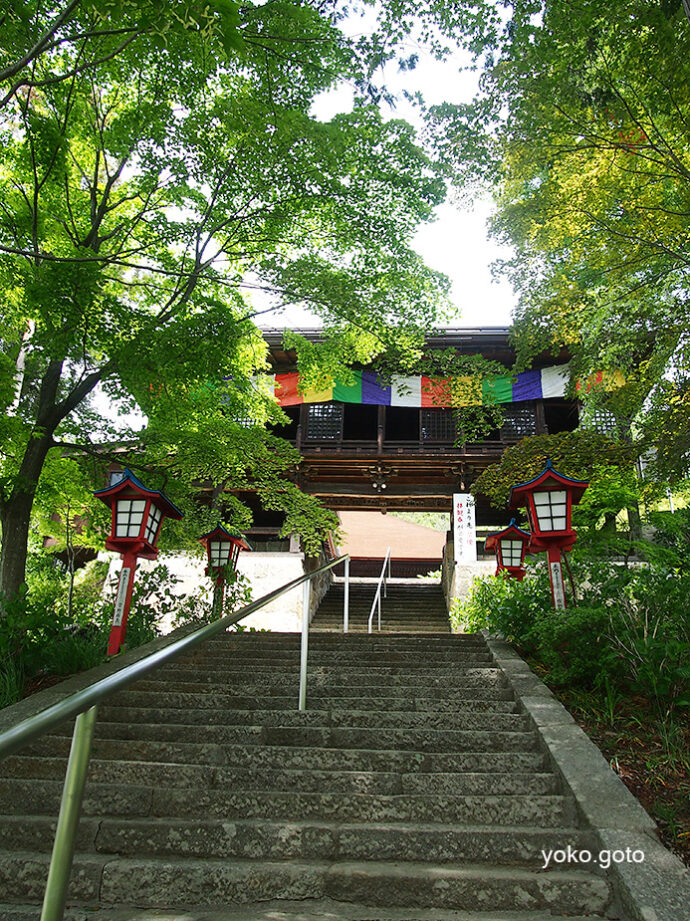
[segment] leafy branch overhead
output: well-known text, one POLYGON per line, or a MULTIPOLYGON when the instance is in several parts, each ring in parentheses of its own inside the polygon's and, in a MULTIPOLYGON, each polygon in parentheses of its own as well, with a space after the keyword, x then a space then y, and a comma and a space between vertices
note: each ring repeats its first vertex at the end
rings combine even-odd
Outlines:
MULTIPOLYGON (((446 194, 440 167, 418 146, 413 128, 398 119, 384 120, 371 98, 382 60, 397 55, 406 29, 393 28, 392 4, 384 4, 369 38, 350 40, 339 26, 343 11, 336 5, 281 1, 269 3, 181 0, 58 0, 44 5, 11 2, 0 16, 4 35, 0 59, 0 284, 2 319, 0 342, 1 461, 2 591, 15 595, 21 586, 33 503, 49 455, 67 450, 105 458, 114 451, 171 482, 239 485, 251 479, 261 495, 282 508, 310 544, 334 522, 305 498, 301 514, 288 475, 295 458, 265 428, 282 417, 252 385, 252 375, 265 369, 265 346, 252 320, 280 304, 306 306, 326 319, 330 330, 352 337, 364 329, 389 342, 433 323, 445 302, 447 283, 412 252, 412 236, 446 194), (315 98, 343 81, 354 87, 353 110, 322 123, 311 113, 315 98)), ((432 2, 424 8, 427 23, 435 16, 432 2)))
MULTIPOLYGON (((682 0, 586 0, 575 5, 564 0, 507 3, 497 23, 494 3, 470 3, 472 10, 486 12, 486 28, 467 21, 462 33, 465 43, 475 51, 481 72, 480 93, 471 104, 435 108, 433 137, 439 154, 453 164, 456 182, 463 188, 491 187, 498 203, 492 230, 498 241, 512 246, 515 254, 496 268, 508 275, 521 296, 514 331, 520 368, 543 350, 558 351, 564 344, 572 351, 575 378, 603 370, 623 372, 627 384, 608 408, 628 426, 634 419, 649 448, 659 445, 658 434, 668 426, 667 403, 674 404, 674 422, 684 431, 690 424, 685 408, 690 370, 687 359, 690 188, 690 27, 682 0)), ((672 456, 661 447, 657 473, 674 481, 688 476, 688 454, 681 444, 672 456)), ((584 394, 585 399, 601 400, 601 394, 584 394)))

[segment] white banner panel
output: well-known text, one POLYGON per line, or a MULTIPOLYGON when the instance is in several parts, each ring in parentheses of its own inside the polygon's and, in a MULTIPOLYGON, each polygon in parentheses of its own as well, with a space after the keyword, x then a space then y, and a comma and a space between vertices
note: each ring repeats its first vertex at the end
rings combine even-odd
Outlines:
POLYGON ((391 381, 391 406, 403 406, 420 408, 421 404, 421 377, 417 376, 404 377, 404 376, 393 375, 391 381))
POLYGON ((464 564, 477 562, 475 501, 472 495, 468 493, 459 493, 453 495, 454 545, 454 556, 457 564, 464 564))
POLYGON ((563 366, 554 366, 541 369, 541 374, 542 396, 544 399, 562 397, 565 395, 566 389, 569 379, 569 365, 563 366))

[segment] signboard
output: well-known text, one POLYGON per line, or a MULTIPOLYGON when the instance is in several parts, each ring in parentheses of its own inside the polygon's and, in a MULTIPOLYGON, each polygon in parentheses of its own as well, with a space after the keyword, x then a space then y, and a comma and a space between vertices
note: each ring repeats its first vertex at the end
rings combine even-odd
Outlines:
POLYGON ((561 564, 560 562, 550 562, 552 591, 553 593, 554 608, 557 610, 564 610, 566 606, 565 601, 564 589, 561 564))
POLYGON ((130 568, 122 568, 119 581, 116 599, 115 601, 113 618, 112 622, 112 626, 120 626, 122 623, 130 573, 130 568))
POLYGON ((459 493, 453 495, 454 547, 455 562, 460 565, 477 562, 476 541, 475 499, 468 493, 459 493))

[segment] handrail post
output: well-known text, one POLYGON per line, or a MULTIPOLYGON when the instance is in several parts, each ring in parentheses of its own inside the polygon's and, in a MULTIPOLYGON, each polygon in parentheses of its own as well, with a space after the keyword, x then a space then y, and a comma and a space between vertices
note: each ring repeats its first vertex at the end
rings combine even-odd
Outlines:
POLYGON ((311 580, 309 579, 303 583, 303 599, 302 622, 301 645, 300 670, 299 704, 298 708, 301 712, 306 710, 306 693, 307 673, 308 643, 311 585, 311 580))
POLYGON ((378 601, 378 630, 380 633, 381 627, 381 596, 379 592, 378 601))
POLYGON ((349 627, 349 586, 350 564, 350 559, 348 555, 345 561, 344 566, 344 601, 343 624, 343 632, 347 634, 349 627))
POLYGON ((64 784, 61 803, 41 915, 41 921, 62 921, 65 907, 83 795, 87 774, 93 736, 97 713, 97 705, 76 716, 71 749, 64 784))

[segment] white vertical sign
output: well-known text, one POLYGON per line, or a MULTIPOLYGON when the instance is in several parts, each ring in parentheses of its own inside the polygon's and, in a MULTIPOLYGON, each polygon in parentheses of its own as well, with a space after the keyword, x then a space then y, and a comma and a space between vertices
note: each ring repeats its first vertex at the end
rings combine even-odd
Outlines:
POLYGON ((130 568, 123 568, 120 574, 120 578, 114 608, 112 626, 120 626, 122 623, 127 590, 130 574, 130 568))
POLYGON ((553 590, 553 594, 554 606, 556 610, 565 610, 565 600, 561 562, 550 562, 551 578, 551 582, 553 590))
POLYGON ((454 543, 454 554, 456 563, 465 564, 477 561, 476 542, 476 523, 474 498, 468 493, 459 493, 453 495, 454 543))

